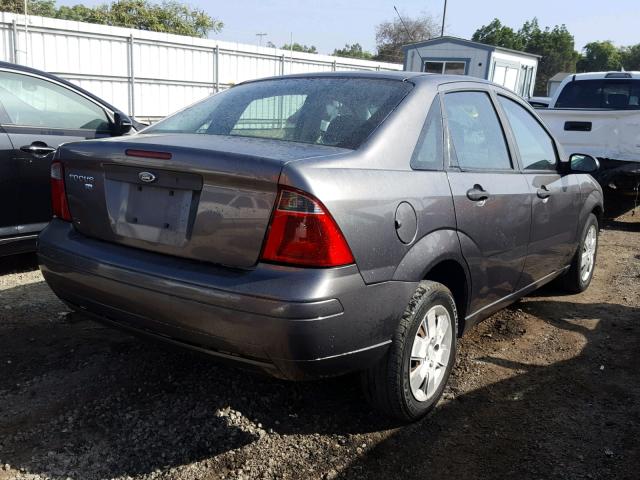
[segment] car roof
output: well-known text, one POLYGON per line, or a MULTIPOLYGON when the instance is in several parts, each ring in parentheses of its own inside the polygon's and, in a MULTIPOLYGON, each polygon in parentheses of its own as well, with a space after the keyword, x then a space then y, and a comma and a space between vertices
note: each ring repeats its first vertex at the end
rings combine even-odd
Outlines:
POLYGON ((36 75, 55 81, 77 91, 99 103, 113 112, 120 112, 120 110, 110 104, 103 99, 97 96, 75 84, 53 74, 44 71, 29 67, 8 62, 0 61, 0 70, 10 70, 19 73, 24 73, 36 75))
POLYGON ((324 72, 293 74, 280 76, 274 76, 244 81, 237 85, 242 85, 271 80, 301 78, 352 78, 375 79, 383 79, 403 81, 410 81, 414 83, 431 83, 435 85, 458 82, 488 84, 495 85, 485 80, 475 77, 456 75, 446 75, 407 71, 337 71, 333 72, 324 72))
POLYGON ((594 72, 571 74, 567 75, 565 79, 566 81, 581 80, 607 79, 640 79, 640 71, 605 71, 601 72, 594 72))

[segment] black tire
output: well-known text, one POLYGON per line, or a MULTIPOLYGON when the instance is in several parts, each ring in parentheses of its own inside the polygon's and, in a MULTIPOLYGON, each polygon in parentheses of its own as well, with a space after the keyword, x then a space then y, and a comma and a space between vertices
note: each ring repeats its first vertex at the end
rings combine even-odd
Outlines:
POLYGON ((588 217, 581 233, 579 245, 570 267, 567 273, 559 279, 559 284, 563 290, 569 293, 579 293, 585 291, 590 284, 594 273, 597 256, 599 226, 597 218, 592 212, 588 217), (583 252, 585 248, 585 244, 589 231, 593 226, 595 229, 595 250, 593 258, 593 264, 588 277, 583 278, 582 274, 583 260, 583 252))
POLYGON ((430 281, 424 281, 419 284, 401 319, 389 350, 383 359, 377 364, 362 374, 362 382, 365 395, 370 404, 377 410, 403 422, 414 421, 424 416, 437 404, 446 386, 452 368, 455 363, 457 334, 458 330, 457 312, 454 299, 449 289, 442 284, 430 281), (448 313, 451 336, 449 348, 449 358, 443 370, 440 382, 434 393, 426 399, 420 401, 414 396, 409 377, 416 362, 411 359, 411 350, 419 329, 428 311, 439 305, 444 308, 448 313))

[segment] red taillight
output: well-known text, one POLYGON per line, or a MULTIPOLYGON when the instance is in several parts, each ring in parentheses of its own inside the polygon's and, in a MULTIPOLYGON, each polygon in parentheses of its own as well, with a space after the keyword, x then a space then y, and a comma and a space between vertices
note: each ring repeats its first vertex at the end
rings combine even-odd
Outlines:
POLYGON ((354 259, 350 249, 342 233, 334 220, 319 201, 309 195, 293 190, 282 188, 279 192, 276 208, 272 216, 267 238, 262 253, 262 260, 272 262, 293 265, 317 267, 335 267, 354 263, 354 259))
POLYGON ((61 162, 57 161, 52 162, 50 172, 52 208, 53 216, 66 221, 72 221, 68 205, 64 181, 64 168, 61 162))

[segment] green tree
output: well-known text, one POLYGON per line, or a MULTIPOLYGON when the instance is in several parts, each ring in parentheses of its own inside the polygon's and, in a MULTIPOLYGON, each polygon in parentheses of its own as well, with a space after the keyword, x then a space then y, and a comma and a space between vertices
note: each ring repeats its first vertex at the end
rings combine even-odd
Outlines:
POLYGON ((620 70, 622 66, 622 58, 621 51, 609 40, 603 41, 589 42, 583 49, 583 54, 579 60, 577 66, 577 70, 581 72, 608 71, 611 70, 620 70))
POLYGON ((363 59, 373 59, 373 54, 367 51, 363 50, 362 46, 358 42, 350 45, 346 43, 344 49, 334 49, 333 56, 345 57, 363 59))
POLYGON ((628 71, 640 71, 640 43, 632 46, 622 47, 620 50, 621 62, 624 69, 628 71))
POLYGON ((281 48, 285 50, 290 50, 302 52, 307 53, 314 53, 314 54, 318 53, 316 47, 312 45, 310 46, 300 44, 294 41, 293 45, 289 44, 284 44, 281 48))
MULTIPOLYGON (((55 16, 56 7, 55 6, 55 0, 27 0, 27 10, 28 14, 34 15, 51 17, 55 16)), ((24 14, 24 0, 0 0, 0 11, 20 14, 24 14)))
POLYGON ((488 25, 480 27, 472 36, 472 40, 478 42, 490 45, 500 46, 517 50, 520 50, 524 48, 522 37, 514 30, 510 27, 501 24, 501 22, 496 18, 488 25))
POLYGON ((404 55, 402 46, 413 42, 417 42, 431 39, 439 35, 440 31, 440 27, 433 17, 426 15, 414 18, 404 17, 402 22, 397 18, 392 21, 383 22, 376 27, 376 35, 377 53, 374 57, 375 60, 389 62, 402 63, 404 55))
POLYGON ((111 25, 107 12, 103 9, 87 7, 83 5, 76 5, 72 6, 60 6, 53 16, 60 19, 78 21, 92 23, 111 25))
MULTIPOLYGON (((161 32, 206 38, 209 32, 219 32, 223 26, 222 22, 213 18, 200 9, 191 7, 176 0, 165 0, 160 3, 154 3, 149 0, 120 0, 91 7, 80 5, 56 7, 55 0, 28 0, 28 13, 31 14, 64 19, 161 32)), ((24 13, 23 0, 0 0, 0 10, 18 13, 24 13)))
POLYGON ((532 21, 526 22, 518 32, 522 39, 525 51, 541 56, 539 63, 535 87, 535 95, 546 95, 548 80, 558 72, 575 72, 579 56, 575 49, 574 37, 568 30, 565 25, 557 25, 552 28, 546 27, 543 31, 539 26, 538 21, 535 17, 532 21))
POLYGON ((472 38, 477 41, 507 48, 513 48, 541 56, 538 67, 535 89, 535 95, 546 95, 547 80, 558 72, 576 72, 576 63, 579 56, 575 49, 574 38, 564 25, 557 25, 553 28, 547 27, 542 30, 536 17, 531 20, 526 22, 517 32, 508 27, 501 25, 499 21, 495 20, 488 25, 480 28, 475 32, 472 38))

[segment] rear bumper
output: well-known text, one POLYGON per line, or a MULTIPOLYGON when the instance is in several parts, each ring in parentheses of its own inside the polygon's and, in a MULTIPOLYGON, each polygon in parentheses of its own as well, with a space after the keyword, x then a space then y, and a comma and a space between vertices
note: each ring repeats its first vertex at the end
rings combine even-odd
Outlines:
POLYGON ((229 359, 246 363, 279 377, 297 379, 337 375, 369 367, 386 352, 399 318, 416 287, 414 283, 393 281, 367 286, 355 266, 327 269, 305 269, 262 264, 252 271, 235 270, 148 252, 91 239, 76 232, 71 224, 54 220, 39 238, 39 260, 44 277, 56 294, 73 307, 99 319, 229 359))

